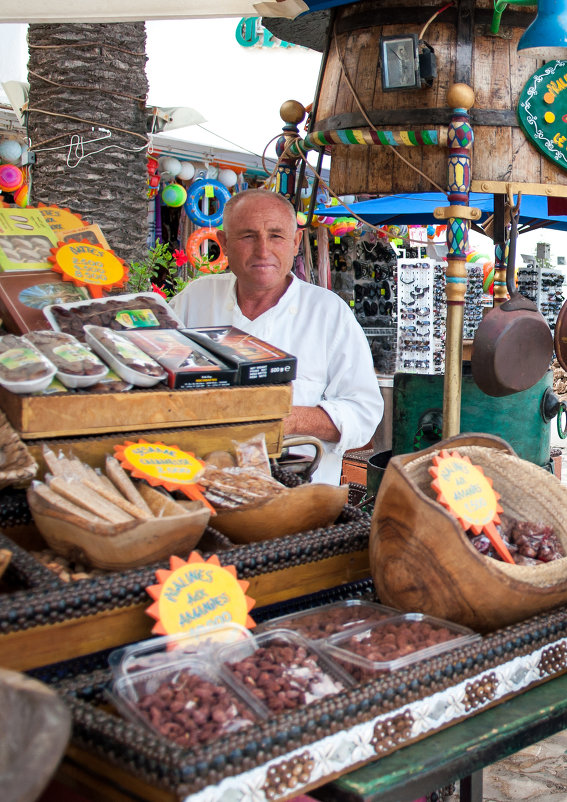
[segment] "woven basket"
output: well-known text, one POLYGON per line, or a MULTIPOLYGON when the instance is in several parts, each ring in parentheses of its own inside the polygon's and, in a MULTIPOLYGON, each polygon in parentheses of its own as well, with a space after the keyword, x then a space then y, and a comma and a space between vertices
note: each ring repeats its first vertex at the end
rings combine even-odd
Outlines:
POLYGON ((401 455, 391 459, 381 484, 372 519, 370 539, 370 562, 373 579, 381 602, 406 610, 432 614, 486 632, 524 619, 567 602, 567 558, 537 566, 515 566, 482 555, 475 549, 454 517, 436 501, 428 470, 433 456, 442 448, 455 449, 482 467, 486 475, 492 479, 505 514, 521 520, 542 522, 553 527, 567 554, 567 491, 552 474, 516 456, 507 443, 499 438, 481 434, 462 434, 415 454, 401 455))
POLYGON ((27 448, 5 417, 4 413, 0 409, 0 490, 11 485, 27 483, 35 476, 38 468, 37 464, 30 454, 27 448))

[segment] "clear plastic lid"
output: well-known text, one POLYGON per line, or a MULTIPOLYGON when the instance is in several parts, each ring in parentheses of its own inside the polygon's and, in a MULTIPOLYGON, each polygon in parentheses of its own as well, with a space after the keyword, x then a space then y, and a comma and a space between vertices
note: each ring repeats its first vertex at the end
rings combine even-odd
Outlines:
POLYGON ((0 337, 0 384, 11 392, 21 394, 39 392, 47 388, 56 372, 56 366, 48 359, 29 341, 23 336, 8 334, 0 337))
POLYGON ((417 613, 407 613, 387 620, 371 623, 365 627, 333 635, 326 641, 321 643, 321 649, 335 660, 358 681, 364 681, 374 676, 377 672, 394 670, 464 645, 480 638, 478 634, 469 629, 444 620, 417 613))
POLYGON ((252 640, 252 634, 244 627, 236 623, 229 622, 221 625, 205 627, 189 632, 152 638, 113 650, 108 657, 109 665, 114 678, 134 675, 139 672, 164 667, 188 655, 209 658, 221 647, 228 644, 252 640))
POLYGON ((203 660, 195 656, 186 655, 163 665, 114 679, 109 696, 119 712, 132 721, 141 723, 156 733, 186 748, 194 748, 248 727, 265 718, 264 710, 249 695, 234 688, 222 678, 210 660, 203 660))
POLYGON ((100 381, 108 372, 109 368, 87 347, 71 335, 51 330, 43 330, 27 333, 26 338, 54 364, 57 369, 57 378, 67 387, 72 389, 88 387, 100 381))
POLYGON ((228 645, 219 649, 216 656, 221 666, 221 672, 234 687, 251 694, 264 706, 267 715, 297 708, 337 693, 352 685, 350 676, 322 654, 314 643, 308 641, 296 632, 284 628, 260 633, 249 641, 228 645))
POLYGON ((398 610, 377 603, 354 599, 350 599, 327 604, 314 608, 281 616, 264 623, 259 627, 257 631, 265 631, 277 628, 287 628, 297 632, 306 638, 312 640, 318 640, 354 627, 400 615, 398 610))
POLYGON ((165 379, 167 375, 160 365, 120 333, 107 328, 86 324, 84 328, 86 341, 123 380, 139 387, 150 387, 165 379))

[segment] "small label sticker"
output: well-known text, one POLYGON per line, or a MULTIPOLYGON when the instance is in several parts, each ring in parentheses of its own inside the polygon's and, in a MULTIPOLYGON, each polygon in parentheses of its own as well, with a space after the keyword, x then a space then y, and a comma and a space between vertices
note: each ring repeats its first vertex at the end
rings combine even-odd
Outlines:
POLYGON ((141 309, 139 310, 127 310, 118 312, 115 317, 116 320, 122 327, 127 329, 157 327, 159 323, 153 311, 149 309, 141 309))
POLYGON ((214 198, 214 186, 210 184, 206 184, 204 189, 205 191, 205 197, 208 198, 214 198))

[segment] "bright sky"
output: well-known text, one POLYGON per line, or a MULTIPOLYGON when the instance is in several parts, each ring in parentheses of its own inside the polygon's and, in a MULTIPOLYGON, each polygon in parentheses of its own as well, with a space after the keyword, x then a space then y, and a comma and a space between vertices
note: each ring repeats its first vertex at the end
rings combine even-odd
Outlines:
MULTIPOLYGON (((248 150, 260 155, 271 138, 280 134, 283 123, 279 115, 279 107, 286 99, 295 99, 306 105, 313 101, 322 54, 299 47, 242 47, 236 40, 237 17, 208 20, 201 19, 147 22, 147 73, 150 87, 147 104, 162 106, 189 106, 199 111, 206 120, 201 127, 193 126, 168 132, 168 136, 200 144, 210 144, 229 149, 248 150)), ((0 24, 0 82, 8 80, 27 80, 26 25, 0 24)), ((0 101, 7 101, 0 88, 0 101)), ((272 156, 275 152, 272 145, 267 153, 272 156)))

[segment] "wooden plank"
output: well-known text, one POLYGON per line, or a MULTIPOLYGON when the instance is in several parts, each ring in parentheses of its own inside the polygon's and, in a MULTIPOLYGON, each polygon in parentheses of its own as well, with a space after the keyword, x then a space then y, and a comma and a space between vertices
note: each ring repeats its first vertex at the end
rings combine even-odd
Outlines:
POLYGON ((55 395, 16 395, 0 387, 0 405, 14 428, 26 439, 63 436, 88 435, 109 432, 192 426, 206 426, 214 424, 278 419, 287 416, 291 410, 292 384, 280 384, 196 390, 169 390, 165 388, 109 394, 70 393, 55 395))
POLYGON ((108 759, 99 757, 96 753, 82 749, 72 743, 68 747, 66 756, 59 768, 56 777, 61 783, 79 793, 92 802, 129 802, 143 800, 150 802, 177 802, 182 798, 177 794, 147 783, 137 775, 112 764, 108 759))
MULTIPOLYGON (((514 195, 520 191, 524 194, 539 195, 551 197, 567 197, 567 183, 563 185, 556 183, 523 183, 516 181, 509 182, 475 178, 471 182, 471 192, 480 192, 487 193, 506 194, 509 186, 514 195)), ((567 182, 567 177, 566 175, 565 180, 567 182)))
MULTIPOLYGON (((124 608, 117 608, 77 619, 70 619, 47 626, 42 626, 0 635, 0 661, 3 667, 20 671, 71 659, 94 652, 149 638, 154 621, 144 612, 151 602, 148 596, 148 604, 139 604, 124 608)), ((370 575, 368 549, 333 556, 321 560, 251 577, 247 594, 256 600, 256 606, 261 607, 366 578, 370 575)))
POLYGON ((47 469, 42 452, 44 444, 57 453, 61 451, 66 456, 70 457, 74 456, 94 468, 104 468, 106 455, 113 455, 115 445, 120 445, 127 440, 134 441, 141 439, 177 446, 183 450, 190 451, 201 458, 216 450, 234 451, 233 441, 243 442, 256 435, 264 433, 269 457, 276 457, 281 455, 283 440, 283 423, 280 419, 273 421, 258 421, 206 427, 190 427, 182 429, 172 429, 102 434, 91 437, 57 438, 42 440, 30 440, 26 442, 29 451, 39 465, 37 478, 42 478, 47 469))

